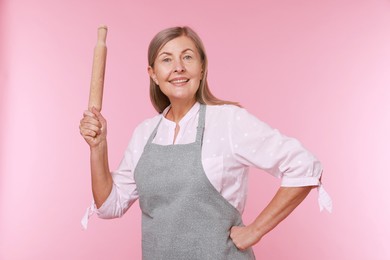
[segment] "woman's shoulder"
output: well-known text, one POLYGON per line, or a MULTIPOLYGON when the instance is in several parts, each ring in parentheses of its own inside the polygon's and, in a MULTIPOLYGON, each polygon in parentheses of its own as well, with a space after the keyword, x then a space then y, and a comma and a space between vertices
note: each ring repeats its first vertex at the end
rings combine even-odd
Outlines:
POLYGON ((229 126, 241 126, 246 127, 250 125, 262 126, 267 124, 255 115, 248 111, 244 108, 236 105, 230 104, 225 104, 223 105, 208 105, 206 111, 207 119, 211 122, 218 122, 218 124, 224 122, 229 126))
POLYGON ((229 113, 238 111, 242 110, 246 110, 245 109, 239 106, 232 104, 223 104, 221 105, 205 105, 207 106, 207 110, 209 110, 215 113, 229 113))
POLYGON ((158 114, 152 117, 148 118, 147 118, 142 121, 137 125, 136 129, 140 128, 143 129, 154 128, 158 123, 162 117, 162 115, 160 114, 158 114))
POLYGON ((245 108, 232 104, 224 104, 222 105, 207 105, 207 109, 206 110, 208 114, 208 116, 213 116, 226 118, 228 117, 229 118, 242 114, 248 114, 247 110, 245 108))
POLYGON ((134 130, 133 137, 136 136, 137 136, 140 134, 147 134, 152 132, 162 117, 161 113, 150 118, 145 119, 138 124, 135 128, 134 130))

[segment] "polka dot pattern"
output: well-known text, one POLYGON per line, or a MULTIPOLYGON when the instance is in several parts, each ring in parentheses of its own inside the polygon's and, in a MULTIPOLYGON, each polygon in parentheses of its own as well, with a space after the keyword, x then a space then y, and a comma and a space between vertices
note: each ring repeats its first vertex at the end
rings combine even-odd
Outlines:
MULTIPOLYGON (((203 139, 202 152, 202 161, 206 175, 217 191, 240 212, 243 212, 247 193, 248 170, 251 166, 259 168, 282 180, 282 186, 299 186, 318 185, 322 170, 320 162, 301 145, 297 140, 284 136, 277 130, 272 128, 249 113, 244 109, 231 105, 223 105, 221 106, 207 106, 206 113, 206 122, 203 139)), ((111 196, 112 204, 107 206, 102 211, 112 212, 116 210, 122 212, 138 198, 133 173, 147 141, 150 135, 160 120, 162 120, 153 142, 162 145, 183 144, 195 142, 197 129, 199 104, 197 103, 182 119, 179 123, 179 131, 174 141, 174 136, 176 124, 161 115, 146 120, 136 128, 124 157, 118 169, 112 173, 116 184, 111 196), (121 201, 118 209, 112 209, 118 206, 116 201, 121 201)))

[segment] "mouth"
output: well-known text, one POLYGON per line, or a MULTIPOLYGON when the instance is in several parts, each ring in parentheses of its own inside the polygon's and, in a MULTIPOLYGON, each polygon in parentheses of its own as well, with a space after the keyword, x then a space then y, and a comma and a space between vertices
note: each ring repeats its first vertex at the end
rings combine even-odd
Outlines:
POLYGON ((184 84, 190 81, 189 80, 188 78, 176 78, 174 79, 173 79, 169 81, 171 84, 178 85, 184 84))

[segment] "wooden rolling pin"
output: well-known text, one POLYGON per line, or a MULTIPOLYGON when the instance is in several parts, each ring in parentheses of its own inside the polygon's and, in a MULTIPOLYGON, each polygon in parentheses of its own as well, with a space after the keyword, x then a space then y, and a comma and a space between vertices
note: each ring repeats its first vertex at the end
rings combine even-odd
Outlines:
POLYGON ((98 29, 98 36, 96 45, 94 49, 93 65, 92 70, 92 75, 91 79, 89 101, 88 108, 91 112, 93 106, 99 111, 101 111, 102 107, 104 80, 106 60, 107 51, 106 42, 107 30, 108 30, 107 26, 100 26, 98 29))

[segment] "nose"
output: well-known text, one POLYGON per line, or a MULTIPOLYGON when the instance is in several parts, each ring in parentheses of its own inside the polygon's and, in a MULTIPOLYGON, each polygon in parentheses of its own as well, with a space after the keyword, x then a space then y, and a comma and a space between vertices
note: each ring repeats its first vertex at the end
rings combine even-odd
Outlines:
POLYGON ((181 59, 180 59, 176 60, 176 61, 174 65, 174 72, 178 72, 180 73, 185 71, 185 67, 181 59))

